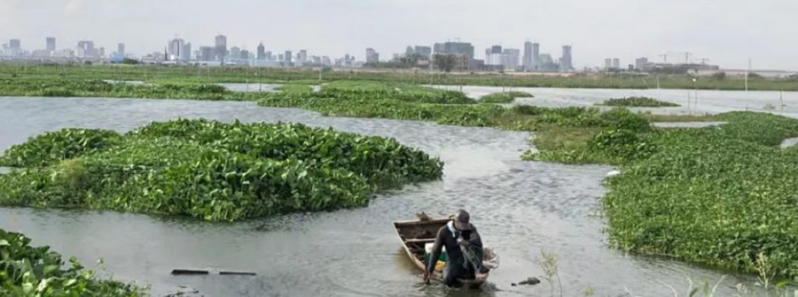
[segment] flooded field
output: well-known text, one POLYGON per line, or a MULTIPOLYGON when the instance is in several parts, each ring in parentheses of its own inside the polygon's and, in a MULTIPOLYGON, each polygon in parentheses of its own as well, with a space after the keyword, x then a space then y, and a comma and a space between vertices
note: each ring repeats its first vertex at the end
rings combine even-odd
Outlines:
MULTIPOLYGON (((629 89, 573 89, 551 88, 513 88, 470 86, 463 86, 462 91, 474 99, 492 93, 510 90, 530 92, 536 98, 520 98, 516 100, 517 103, 553 107, 576 106, 593 106, 608 99, 638 96, 650 97, 659 100, 680 104, 680 107, 653 108, 635 108, 635 110, 650 111, 654 113, 671 114, 714 114, 737 110, 744 110, 766 112, 770 112, 791 117, 798 117, 798 92, 758 91, 741 92, 737 91, 697 90, 697 104, 696 101, 696 90, 652 89, 637 90, 629 89)), ((435 86, 439 88, 460 90, 460 86, 435 86)))
MULTIPOLYGON (((688 285, 686 277, 720 278, 723 273, 661 258, 629 255, 607 247, 603 218, 596 215, 605 190, 601 182, 612 166, 577 166, 521 161, 519 156, 528 146, 529 134, 485 128, 442 126, 430 123, 376 119, 333 118, 304 110, 265 108, 249 102, 83 98, 4 98, 0 98, 0 150, 38 134, 66 127, 104 128, 126 131, 148 123, 182 117, 230 121, 297 122, 364 134, 388 136, 439 157, 446 163, 444 180, 416 185, 376 196, 367 208, 308 214, 296 214, 237 224, 213 224, 180 219, 111 212, 46 210, 23 208, 0 208, 0 226, 10 231, 20 231, 33 238, 36 245, 49 245, 66 256, 77 256, 88 265, 103 257, 106 271, 117 279, 133 280, 152 285, 155 295, 167 294, 182 285, 197 289, 206 296, 509 296, 550 295, 547 283, 532 287, 514 287, 510 284, 543 273, 536 263, 542 249, 559 254, 564 296, 579 296, 587 286, 593 288, 596 296, 619 296, 631 293, 635 296, 664 296, 672 294, 668 284, 684 292, 688 285), (491 285, 478 292, 450 292, 438 285, 423 286, 419 272, 409 264, 390 222, 411 217, 420 209, 434 215, 447 215, 460 207, 469 210, 487 246, 496 249, 502 266, 491 274, 491 285), (173 268, 206 268, 256 272, 258 276, 169 276, 173 268)), ((729 276, 720 286, 721 296, 731 295, 737 282, 752 280, 747 276, 729 276)), ((597 99, 547 99, 590 104, 597 99)), ((544 92, 532 89, 538 100, 547 100, 544 92)))

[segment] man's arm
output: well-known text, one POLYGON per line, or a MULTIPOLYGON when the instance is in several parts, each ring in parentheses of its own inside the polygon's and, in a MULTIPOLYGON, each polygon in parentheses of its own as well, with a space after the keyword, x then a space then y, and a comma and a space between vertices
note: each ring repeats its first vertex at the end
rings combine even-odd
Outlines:
POLYGON ((469 244, 473 246, 476 246, 481 248, 482 246, 481 236, 479 234, 475 226, 471 232, 469 240, 469 244))
POLYGON ((435 267, 440 256, 443 245, 443 237, 445 236, 444 231, 445 233, 445 228, 441 228, 438 232, 432 251, 428 260, 428 264, 427 271, 430 273, 434 272, 435 267))

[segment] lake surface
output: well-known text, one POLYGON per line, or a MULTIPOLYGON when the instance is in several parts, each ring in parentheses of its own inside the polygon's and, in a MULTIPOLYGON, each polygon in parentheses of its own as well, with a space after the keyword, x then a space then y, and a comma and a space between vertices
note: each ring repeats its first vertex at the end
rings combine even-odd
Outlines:
MULTIPOLYGON (((696 104, 696 90, 677 89, 645 89, 641 90, 627 89, 574 89, 552 88, 512 88, 473 86, 463 86, 462 91, 472 98, 477 98, 492 93, 512 90, 530 92, 535 98, 517 98, 515 103, 552 107, 579 106, 593 106, 608 99, 641 96, 649 97, 664 101, 680 104, 680 107, 649 108, 634 108, 634 110, 649 111, 653 113, 670 114, 714 114, 738 110, 743 110, 767 112, 798 118, 798 92, 758 91, 751 91, 747 92, 737 91, 698 90, 696 104)), ((434 86, 442 89, 461 90, 460 86, 434 86)))
MULTIPOLYGON (((277 87, 281 86, 281 84, 270 84, 248 83, 219 83, 218 85, 222 86, 226 88, 231 91, 238 92, 276 92, 277 87)), ((314 92, 318 92, 320 89, 320 85, 310 85, 314 92)))
MULTIPOLYGON (((76 256, 89 266, 101 257, 105 260, 105 272, 119 279, 151 284, 156 295, 171 292, 180 284, 198 289, 203 296, 509 296, 550 295, 547 283, 532 287, 514 287, 510 284, 543 273, 536 263, 543 249, 560 255, 559 270, 566 296, 580 296, 585 287, 593 287, 597 296, 622 296, 631 291, 635 296, 667 296, 673 293, 664 283, 686 291, 686 277, 706 276, 716 281, 723 274, 667 259, 629 255, 608 247, 603 228, 606 220, 595 215, 605 190, 601 182, 612 166, 576 166, 520 161, 522 151, 528 149, 528 133, 469 127, 442 126, 431 123, 378 119, 335 118, 297 109, 264 108, 249 102, 82 98, 24 98, 0 97, 0 150, 25 141, 30 136, 67 127, 102 128, 126 131, 148 123, 182 117, 267 122, 295 122, 359 133, 391 137, 439 157, 446 163, 443 180, 410 186, 376 197, 368 207, 312 214, 295 214, 236 224, 217 224, 115 212, 40 210, 25 208, 0 208, 0 226, 11 231, 20 231, 33 238, 35 245, 47 245, 67 256, 76 256), (412 217, 421 210, 433 215, 447 215, 460 208, 468 209, 487 246, 496 249, 502 265, 491 274, 491 285, 477 292, 449 291, 439 285, 426 286, 403 252, 391 222, 412 217), (173 268, 207 268, 257 272, 258 276, 169 276, 173 268)), ((720 287, 722 297, 733 294, 736 282, 751 281, 750 276, 728 277, 720 287)))

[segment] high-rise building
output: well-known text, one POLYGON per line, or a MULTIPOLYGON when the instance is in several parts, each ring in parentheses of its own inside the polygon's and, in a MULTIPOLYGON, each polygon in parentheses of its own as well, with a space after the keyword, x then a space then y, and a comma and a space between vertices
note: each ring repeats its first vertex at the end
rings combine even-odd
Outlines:
POLYGON ((192 48, 192 44, 190 43, 184 43, 180 52, 180 60, 187 61, 191 60, 192 48))
POLYGON ((500 45, 493 45, 491 48, 491 54, 500 54, 504 51, 502 51, 502 46, 500 45))
POLYGON ((474 48, 471 43, 461 42, 447 42, 443 43, 436 43, 434 47, 436 54, 447 54, 458 55, 463 56, 470 60, 474 58, 474 48))
POLYGON ((240 51, 240 59, 243 59, 248 60, 250 54, 248 50, 244 49, 240 51))
POLYGON ((289 64, 292 63, 292 51, 285 51, 284 54, 284 61, 289 64))
POLYGON ((283 62, 285 61, 285 55, 283 54, 278 54, 278 61, 283 62))
POLYGON ((648 60, 646 57, 642 57, 635 60, 635 69, 639 70, 644 71, 648 69, 648 60))
POLYGON ((13 50, 21 50, 21 40, 19 39, 10 39, 9 44, 9 48, 13 50))
POLYGON ((120 43, 118 44, 117 55, 118 55, 123 58, 126 56, 125 48, 125 44, 124 43, 120 43))
POLYGON ((185 41, 182 39, 176 38, 169 41, 167 45, 167 51, 168 55, 165 57, 169 60, 177 60, 181 59, 183 48, 184 50, 185 41))
POLYGON ((204 61, 213 61, 216 57, 215 53, 216 53, 215 47, 206 46, 202 46, 199 50, 199 60, 204 61))
POLYGON ((366 51, 366 63, 378 63, 379 61, 379 53, 378 53, 372 48, 367 48, 366 51))
POLYGON ((265 45, 264 47, 263 43, 260 43, 257 48, 257 59, 260 60, 265 60, 266 58, 265 45))
POLYGON ((322 59, 322 65, 329 66, 333 65, 332 64, 332 62, 329 56, 323 56, 322 59))
POLYGON ((520 64, 520 50, 514 49, 505 48, 501 54, 501 65, 503 65, 505 70, 513 71, 518 68, 519 68, 520 64))
POLYGON ((235 46, 234 46, 230 48, 229 54, 229 58, 234 59, 240 59, 241 57, 241 50, 239 47, 235 46))
POLYGON ((453 55, 457 57, 456 62, 455 69, 467 69, 472 68, 472 63, 474 60, 474 48, 471 43, 463 42, 447 42, 443 43, 435 43, 434 48, 435 54, 442 54, 453 55))
POLYGON ((100 47, 99 50, 99 57, 101 58, 105 57, 105 49, 104 47, 100 47))
POLYGON ((428 46, 415 46, 414 48, 414 52, 415 54, 427 59, 429 59, 432 53, 432 48, 428 46))
POLYGON ((572 58, 572 46, 568 45, 566 45, 562 47, 562 56, 560 60, 560 66, 561 70, 565 71, 569 71, 573 69, 572 58))
POLYGON ((94 45, 93 41, 79 41, 77 46, 78 50, 77 56, 80 58, 88 59, 92 59, 97 57, 97 52, 95 48, 94 49, 94 45))
POLYGON ((620 59, 618 58, 614 58, 612 62, 612 68, 619 69, 620 69, 620 59))
POLYGON ((605 69, 609 69, 612 68, 612 59, 610 58, 606 58, 605 61, 605 69))
POLYGON ((227 55, 227 37, 224 35, 219 35, 215 37, 215 53, 214 53, 216 60, 224 60, 224 59, 227 55))
POLYGON ((532 65, 533 69, 538 69, 542 63, 540 56, 540 44, 538 43, 532 43, 532 65))
POLYGON ((271 60, 269 61, 273 60, 274 56, 273 58, 273 53, 270 51, 266 51, 265 56, 266 60, 271 60))
POLYGON ((307 50, 300 50, 297 56, 297 62, 301 65, 307 62, 308 60, 307 54, 307 50))
POLYGON ((528 71, 534 69, 533 58, 533 43, 528 41, 524 43, 524 47, 523 66, 526 71, 528 71))
POLYGON ((21 48, 21 40, 19 39, 11 39, 9 42, 9 48, 11 55, 16 56, 16 55, 20 55, 22 51, 21 48))
POLYGON ((46 40, 46 50, 51 52, 56 50, 56 38, 54 37, 47 37, 46 40))

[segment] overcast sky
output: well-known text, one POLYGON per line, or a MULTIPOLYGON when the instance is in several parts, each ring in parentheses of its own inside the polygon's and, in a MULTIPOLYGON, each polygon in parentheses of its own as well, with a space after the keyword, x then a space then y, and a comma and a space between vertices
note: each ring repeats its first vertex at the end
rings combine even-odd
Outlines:
POLYGON ((684 61, 684 55, 676 52, 691 52, 694 58, 708 58, 710 63, 726 68, 745 68, 750 57, 756 69, 798 69, 798 0, 448 0, 96 0, 0 0, 0 43, 7 43, 10 38, 22 38, 22 47, 28 50, 44 48, 46 36, 56 36, 59 48, 74 48, 78 40, 88 39, 112 52, 118 42, 125 42, 128 53, 141 54, 163 50, 168 39, 178 36, 192 43, 195 50, 201 45, 212 45, 214 36, 220 33, 228 35, 228 47, 238 46, 253 50, 262 41, 268 50, 276 51, 307 49, 310 55, 327 55, 335 57, 350 53, 363 60, 366 47, 374 47, 384 59, 404 50, 407 45, 430 45, 437 41, 457 40, 473 42, 478 59, 484 57, 484 49, 494 44, 521 49, 526 39, 541 43, 541 51, 559 58, 562 44, 573 44, 574 65, 578 67, 603 65, 604 58, 619 57, 623 65, 633 63, 633 58, 645 56, 652 60, 661 61, 661 54, 673 52, 668 61, 684 61))

